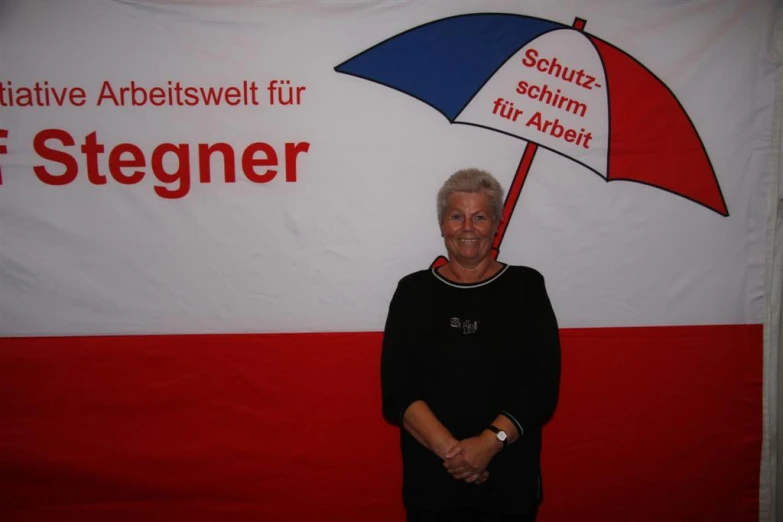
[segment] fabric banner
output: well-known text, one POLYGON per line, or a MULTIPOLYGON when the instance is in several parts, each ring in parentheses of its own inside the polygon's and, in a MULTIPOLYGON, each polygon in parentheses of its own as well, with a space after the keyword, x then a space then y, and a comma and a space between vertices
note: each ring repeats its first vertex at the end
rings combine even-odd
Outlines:
POLYGON ((333 520, 401 520, 396 433, 380 419, 378 368, 380 333, 398 278, 428 266, 444 251, 435 211, 435 194, 448 175, 463 167, 492 171, 508 192, 497 250, 500 262, 533 266, 543 274, 563 335, 564 390, 545 448, 547 491, 541 520, 721 520, 758 520, 759 472, 767 194, 773 174, 772 132, 779 58, 772 43, 780 7, 774 2, 266 2, 69 0, 58 2, 0 2, 0 398, 0 422, 0 513, 13 520, 104 519, 128 515, 150 520, 185 514, 195 519, 333 520))

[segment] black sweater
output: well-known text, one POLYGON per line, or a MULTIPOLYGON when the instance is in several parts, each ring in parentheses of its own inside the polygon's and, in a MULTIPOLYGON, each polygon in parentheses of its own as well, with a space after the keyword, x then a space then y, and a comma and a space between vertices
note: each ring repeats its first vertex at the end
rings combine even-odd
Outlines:
POLYGON ((420 444, 403 428, 401 434, 403 465, 403 500, 407 509, 445 509, 469 505, 520 514, 534 512, 542 498, 540 468, 541 428, 553 415, 558 399, 560 372, 560 349, 557 323, 540 273, 528 267, 507 266, 487 281, 474 284, 459 284, 447 280, 432 270, 415 272, 401 279, 391 302, 384 334, 381 368, 383 414, 388 421, 399 426, 403 412, 415 400, 424 400, 436 416, 457 439, 478 435, 500 414, 504 414, 516 424, 523 436, 498 454, 489 464, 490 479, 483 485, 468 484, 450 477, 438 457, 420 444))

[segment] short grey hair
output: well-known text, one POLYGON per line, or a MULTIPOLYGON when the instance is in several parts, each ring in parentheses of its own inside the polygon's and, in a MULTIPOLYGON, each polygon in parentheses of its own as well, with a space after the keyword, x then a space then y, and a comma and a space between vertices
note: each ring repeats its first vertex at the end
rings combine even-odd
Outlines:
POLYGON ((499 223, 502 216, 504 193, 502 186, 489 172, 475 168, 460 169, 449 177, 440 189, 437 196, 437 211, 438 221, 442 224, 444 219, 449 197, 454 193, 460 192, 473 193, 484 193, 489 197, 495 223, 499 223))

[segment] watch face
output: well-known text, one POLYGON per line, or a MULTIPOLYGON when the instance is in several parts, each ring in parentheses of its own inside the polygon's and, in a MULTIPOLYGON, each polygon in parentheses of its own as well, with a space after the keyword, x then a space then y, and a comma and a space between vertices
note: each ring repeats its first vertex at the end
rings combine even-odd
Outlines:
POLYGON ((499 431, 497 434, 497 438, 501 441, 505 441, 507 438, 507 434, 503 431, 499 431))

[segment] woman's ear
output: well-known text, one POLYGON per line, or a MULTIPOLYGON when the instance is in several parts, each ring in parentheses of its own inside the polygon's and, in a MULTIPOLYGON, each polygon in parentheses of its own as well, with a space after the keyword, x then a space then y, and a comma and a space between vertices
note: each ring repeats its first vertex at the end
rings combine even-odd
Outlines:
POLYGON ((493 238, 497 236, 501 223, 502 225, 502 220, 498 220, 496 226, 495 224, 495 229, 493 234, 493 238))

